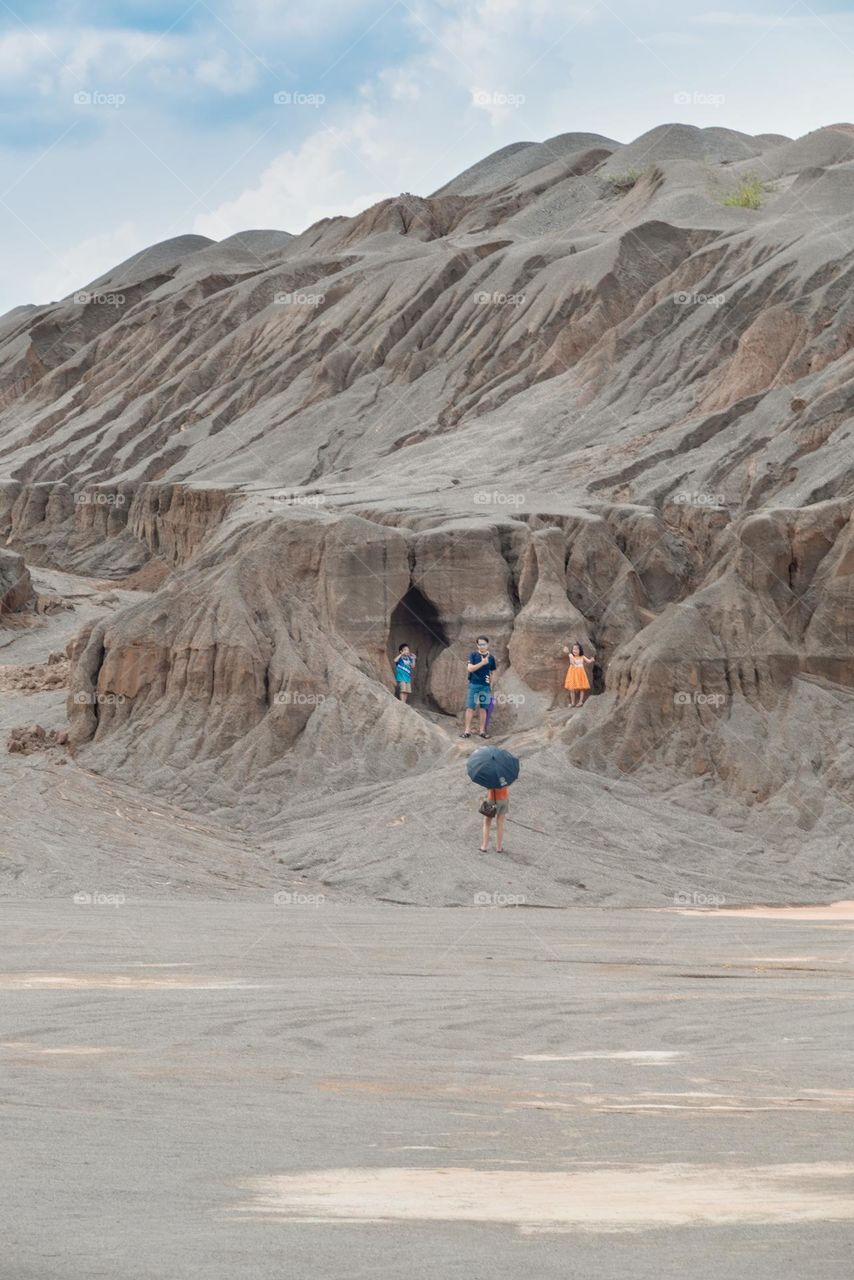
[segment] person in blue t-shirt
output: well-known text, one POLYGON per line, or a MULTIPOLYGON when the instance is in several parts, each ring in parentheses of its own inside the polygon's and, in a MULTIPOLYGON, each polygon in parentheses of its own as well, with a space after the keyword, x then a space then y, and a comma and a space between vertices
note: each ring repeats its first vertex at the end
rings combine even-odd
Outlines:
POLYGON ((489 652, 489 639, 481 635, 477 640, 477 651, 471 653, 467 662, 468 687, 463 738, 470 738, 473 715, 476 708, 479 712, 481 738, 487 738, 486 727, 487 717, 490 700, 494 693, 494 673, 497 665, 495 657, 489 652))
POLYGON ((397 686, 398 696, 403 703, 407 703, 412 690, 412 678, 417 656, 411 652, 409 645, 404 643, 400 645, 395 665, 395 678, 397 686))

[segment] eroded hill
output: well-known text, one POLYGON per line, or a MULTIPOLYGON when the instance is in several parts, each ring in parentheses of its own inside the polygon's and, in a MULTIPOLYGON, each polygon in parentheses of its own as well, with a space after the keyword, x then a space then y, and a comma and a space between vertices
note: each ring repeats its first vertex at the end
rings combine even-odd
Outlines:
POLYGON ((501 663, 495 731, 524 757, 516 876, 549 902, 585 896, 657 902, 683 874, 705 883, 726 879, 728 896, 836 895, 847 880, 850 808, 854 794, 854 671, 852 660, 851 242, 854 135, 838 126, 795 140, 666 125, 625 146, 597 135, 574 134, 499 151, 427 198, 404 194, 352 218, 327 220, 294 237, 256 232, 218 244, 187 236, 143 252, 68 300, 0 319, 2 518, 8 545, 31 564, 96 576, 134 590, 136 602, 89 621, 73 639, 69 718, 76 760, 90 770, 274 841, 282 863, 350 893, 454 902, 474 880, 458 848, 473 803, 455 723, 465 690, 465 655, 478 631, 489 633, 501 663), (577 713, 562 707, 563 645, 576 638, 597 651, 596 695, 577 713), (389 657, 407 639, 421 654, 413 708, 395 701, 389 657))

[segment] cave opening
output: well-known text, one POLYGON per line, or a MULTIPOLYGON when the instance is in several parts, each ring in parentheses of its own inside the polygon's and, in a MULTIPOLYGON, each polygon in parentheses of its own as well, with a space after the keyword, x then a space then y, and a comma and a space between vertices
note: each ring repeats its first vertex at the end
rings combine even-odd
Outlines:
POLYGON ((413 679, 412 703, 435 708, 435 704, 429 694, 429 677, 431 665, 442 651, 450 645, 435 605, 415 586, 411 585, 391 614, 388 647, 389 660, 393 668, 401 643, 409 644, 417 659, 413 679))

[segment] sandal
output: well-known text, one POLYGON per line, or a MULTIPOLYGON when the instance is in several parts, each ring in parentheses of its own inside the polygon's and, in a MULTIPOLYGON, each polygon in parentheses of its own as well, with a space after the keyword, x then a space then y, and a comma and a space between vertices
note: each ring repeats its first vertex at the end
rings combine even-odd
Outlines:
POLYGON ((469 732, 463 732, 460 736, 464 739, 470 739, 471 735, 469 732))
POLYGON ((479 851, 482 853, 488 853, 488 848, 480 847, 479 851))

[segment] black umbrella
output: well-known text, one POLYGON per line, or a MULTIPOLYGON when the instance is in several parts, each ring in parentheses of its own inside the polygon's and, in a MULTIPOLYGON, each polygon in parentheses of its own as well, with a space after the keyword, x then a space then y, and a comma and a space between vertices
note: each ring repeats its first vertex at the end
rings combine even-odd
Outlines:
POLYGON ((517 779, 520 769, 520 761, 511 753, 503 749, 494 747, 481 747, 474 751, 468 759, 466 767, 469 776, 474 783, 488 789, 494 789, 508 786, 517 779))

